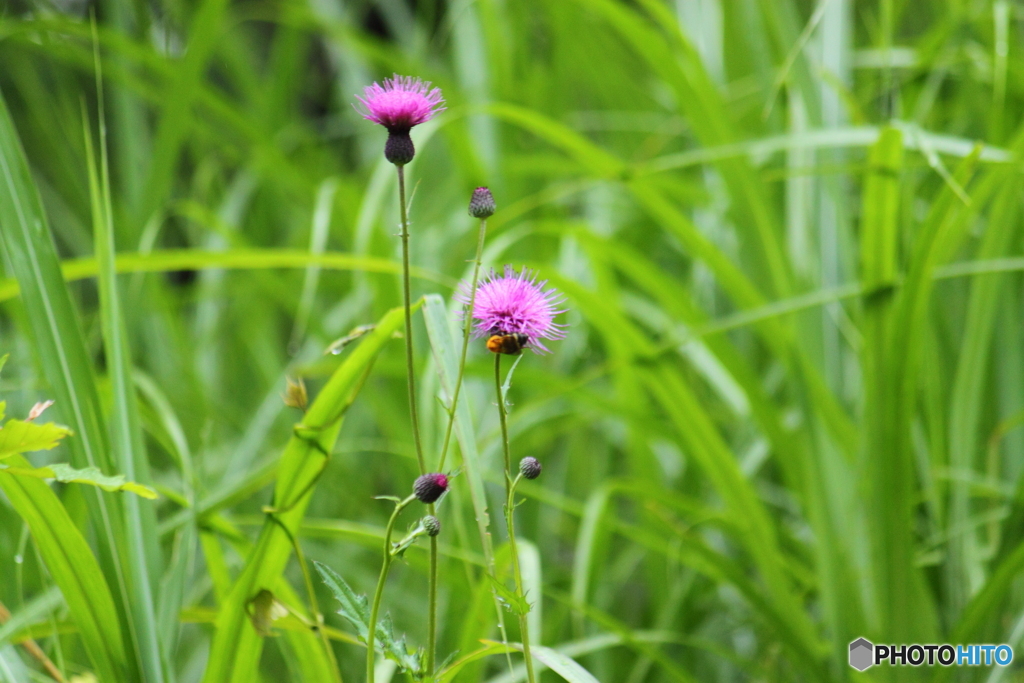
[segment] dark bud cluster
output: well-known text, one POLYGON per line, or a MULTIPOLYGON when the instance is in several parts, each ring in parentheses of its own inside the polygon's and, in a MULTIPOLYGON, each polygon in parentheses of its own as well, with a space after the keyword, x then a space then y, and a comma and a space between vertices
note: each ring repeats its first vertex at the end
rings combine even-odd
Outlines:
POLYGON ((435 537, 439 535, 441 528, 441 524, 437 517, 430 515, 422 517, 421 523, 428 536, 435 537))
POLYGON ((385 146, 385 157, 391 163, 398 166, 404 166, 413 160, 415 153, 415 148, 408 129, 391 128, 385 146))
POLYGON ((520 461, 519 469, 523 477, 530 480, 535 479, 541 474, 542 466, 536 458, 527 456, 520 461))
POLYGON ((496 205, 493 197, 490 191, 487 187, 479 187, 474 190, 469 206, 469 214, 476 218, 487 218, 493 215, 496 210, 496 205))
POLYGON ((417 498, 422 502, 428 504, 434 503, 447 491, 449 484, 449 480, 446 474, 440 473, 428 473, 417 478, 414 483, 414 492, 417 498))

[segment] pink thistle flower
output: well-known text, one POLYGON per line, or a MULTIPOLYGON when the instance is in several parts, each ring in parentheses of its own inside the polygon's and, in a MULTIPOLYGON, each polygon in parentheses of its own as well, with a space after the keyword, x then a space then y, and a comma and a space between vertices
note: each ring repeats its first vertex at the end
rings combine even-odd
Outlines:
POLYGON ((361 114, 364 118, 385 127, 389 130, 407 131, 413 127, 431 120, 435 114, 445 110, 443 97, 440 88, 431 88, 431 82, 424 82, 420 79, 396 74, 391 78, 384 80, 383 86, 375 83, 364 88, 364 97, 355 96, 363 104, 367 111, 361 114))
POLYGON ((400 166, 409 163, 416 152, 408 132, 415 126, 427 122, 436 114, 445 110, 443 97, 439 88, 431 88, 431 83, 417 78, 395 75, 381 84, 375 83, 364 88, 364 97, 356 96, 366 111, 357 110, 364 118, 385 127, 390 132, 385 148, 385 157, 392 163, 400 166))
MULTIPOLYGON (((565 338, 564 325, 554 322, 554 316, 566 311, 557 307, 564 301, 555 289, 544 290, 545 281, 537 282, 535 274, 524 268, 519 274, 510 266, 506 265, 502 276, 493 271, 477 288, 472 315, 475 321, 475 336, 522 335, 525 339, 522 344, 539 353, 549 352, 541 340, 558 340, 565 338)), ((459 291, 455 298, 468 306, 470 299, 468 292, 459 291)))

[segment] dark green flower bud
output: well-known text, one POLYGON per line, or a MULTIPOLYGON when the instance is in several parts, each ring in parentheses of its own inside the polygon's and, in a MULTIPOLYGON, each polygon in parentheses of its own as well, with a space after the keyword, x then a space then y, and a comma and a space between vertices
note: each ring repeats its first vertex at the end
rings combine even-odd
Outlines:
POLYGON ((528 456, 523 458, 520 462, 519 468, 523 477, 530 480, 535 479, 539 476, 542 470, 542 466, 536 458, 528 456))
POLYGON ((435 537, 440 534, 441 524, 437 517, 430 515, 422 517, 421 524, 426 531, 428 536, 435 537))
POLYGON ((490 191, 487 187, 479 187, 474 190, 469 206, 469 214, 476 218, 487 218, 493 215, 496 209, 496 205, 493 197, 490 191))

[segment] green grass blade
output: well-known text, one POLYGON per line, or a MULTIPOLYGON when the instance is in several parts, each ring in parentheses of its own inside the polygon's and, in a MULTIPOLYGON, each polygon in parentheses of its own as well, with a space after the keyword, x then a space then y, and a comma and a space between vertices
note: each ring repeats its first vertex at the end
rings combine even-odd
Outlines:
MULTIPOLYGON (((111 444, 118 470, 130 481, 145 485, 151 482, 146 452, 144 445, 134 384, 131 377, 131 359, 117 286, 115 267, 115 242, 104 117, 99 59, 97 54, 97 85, 99 101, 100 165, 98 170, 92 144, 92 134, 83 120, 94 235, 94 249, 99 267, 100 312, 105 353, 113 398, 110 424, 112 440, 111 444)), ((122 505, 126 535, 119 548, 125 556, 130 582, 134 632, 142 660, 142 670, 145 680, 160 683, 166 680, 165 666, 169 666, 159 642, 154 593, 156 580, 163 565, 156 530, 156 515, 152 505, 129 495, 122 505)))
MULTIPOLYGON (((330 253, 316 254, 300 250, 251 248, 214 251, 198 249, 163 250, 146 253, 120 253, 114 265, 117 273, 161 273, 188 270, 223 269, 247 270, 319 268, 343 271, 356 271, 391 274, 401 273, 401 263, 381 258, 356 256, 344 253, 330 253)), ((69 282, 99 276, 99 264, 96 259, 87 257, 65 261, 60 264, 64 279, 69 282)), ((455 286, 455 281, 438 273, 413 266, 410 272, 412 276, 447 286, 455 286)), ((20 288, 17 279, 1 279, 0 284, 0 302, 19 296, 20 288)))
POLYGON ((275 582, 283 570, 292 550, 291 540, 282 527, 292 535, 296 534, 324 464, 324 457, 320 451, 331 452, 340 430, 344 414, 355 398, 375 358, 404 322, 402 309, 393 309, 380 320, 375 329, 360 341, 310 406, 299 429, 307 436, 293 435, 281 457, 273 504, 284 510, 275 514, 276 520, 267 518, 257 541, 218 616, 216 630, 204 679, 208 683, 252 683, 262 648, 262 641, 249 622, 245 606, 262 588, 275 582))
MULTIPOLYGON (((96 467, 107 474, 114 470, 107 443, 103 418, 92 372, 92 366, 74 308, 63 280, 46 218, 4 99, 0 96, 0 238, 6 258, 19 284, 37 352, 59 412, 76 436, 67 442, 75 466, 79 468, 96 467)), ((119 554, 121 522, 120 506, 116 498, 97 489, 92 489, 87 497, 92 523, 96 525, 100 559, 106 576, 113 586, 117 609, 106 618, 117 615, 128 638, 132 638, 128 583, 119 554)), ((135 680, 135 658, 127 671, 128 680, 135 680)))
MULTIPOLYGON (((131 671, 118 621, 112 617, 116 612, 112 596, 95 557, 60 501, 46 483, 36 479, 0 473, 0 487, 31 531, 51 575, 64 597, 90 659, 102 683, 117 683, 125 680, 131 671)), ((9 461, 16 466, 29 469, 32 465, 21 456, 13 456, 9 461)))
MULTIPOLYGON (((991 353, 999 300, 1011 280, 1005 276, 976 276, 973 280, 964 326, 965 335, 949 402, 949 468, 955 472, 973 472, 980 464, 975 456, 981 451, 980 427, 986 405, 984 396, 988 378, 986 370, 991 353)), ((950 547, 950 565, 949 570, 951 610, 954 614, 965 604, 967 597, 975 594, 981 587, 975 579, 983 576, 978 534, 970 528, 971 504, 971 485, 965 480, 952 482, 948 524, 950 528, 965 530, 950 547)), ((986 231, 976 255, 980 259, 991 259, 1008 252, 1020 229, 1018 214, 1020 182, 1008 182, 1000 193, 992 208, 986 231)))

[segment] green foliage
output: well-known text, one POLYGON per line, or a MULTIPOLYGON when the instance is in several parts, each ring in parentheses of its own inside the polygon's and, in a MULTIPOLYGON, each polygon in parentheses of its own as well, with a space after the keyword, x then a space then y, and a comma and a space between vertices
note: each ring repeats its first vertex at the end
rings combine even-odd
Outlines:
MULTIPOLYGON (((320 562, 314 562, 315 566, 322 579, 341 606, 338 612, 355 627, 359 640, 365 644, 368 639, 370 615, 370 607, 366 595, 356 594, 338 573, 320 562)), ((424 655, 424 648, 412 648, 407 645, 404 636, 396 637, 390 615, 386 614, 377 625, 375 639, 375 647, 377 651, 396 663, 403 672, 407 672, 418 680, 424 677, 423 659, 424 655)))
POLYGON ((0 463, 0 471, 11 475, 26 476, 42 479, 54 479, 63 483, 78 483, 96 486, 106 491, 115 492, 124 491, 134 493, 146 499, 156 499, 159 495, 149 487, 128 481, 123 475, 110 476, 105 475, 95 468, 77 469, 65 463, 59 463, 43 467, 33 468, 14 467, 0 463))
MULTIPOLYGON (((490 185, 498 210, 489 218, 483 268, 528 265, 565 294, 567 336, 548 357, 524 353, 507 388, 512 457, 536 456, 545 474, 519 486, 517 533, 528 552, 535 656, 546 681, 846 681, 848 642, 1008 642, 1020 650, 1024 602, 1024 245, 1021 174, 1024 145, 1024 16, 1012 1, 611 0, 244 2, 81 3, 16 0, 0 15, 0 329, 8 362, 0 389, 9 418, 0 430, 0 578, 0 600, 13 614, 0 636, 11 671, 42 675, 37 661, 7 639, 31 637, 67 676, 92 671, 102 682, 361 681, 364 650, 327 605, 339 591, 312 580, 300 555, 333 567, 354 586, 373 585, 389 507, 373 498, 408 493, 417 474, 404 379, 396 174, 381 157, 386 133, 349 106, 362 86, 395 72, 427 78, 443 89, 449 110, 412 132, 418 154, 408 167, 418 397, 428 466, 438 461, 458 371, 462 320, 452 294, 471 269, 478 224, 465 211, 474 186, 490 185), (271 594, 290 615, 258 630, 249 616, 256 596, 271 594), (45 419, 23 419, 42 396, 55 399, 45 419), (290 378, 309 392, 282 402, 290 378)), ((444 469, 462 471, 440 506, 438 652, 461 651, 437 679, 467 683, 521 680, 516 597, 492 580, 503 561, 502 480, 491 358, 474 342, 444 469)), ((416 672, 415 653, 392 632, 426 643, 428 543, 410 541, 388 577, 381 648, 416 672)), ((991 669, 874 671, 875 680, 990 680, 991 669)), ((345 617, 365 620, 354 594, 345 617)))
MULTIPOLYGON (((129 666, 119 625, 111 616, 115 609, 110 589, 88 544, 59 500, 47 484, 32 477, 0 476, 0 488, 29 529, 54 582, 59 587, 81 637, 91 665, 103 681, 122 680, 129 666)), ((14 467, 30 470, 30 464, 18 455, 9 458, 14 467)))
POLYGON ((530 611, 531 606, 527 600, 510 589, 501 581, 490 575, 487 576, 493 590, 494 590, 503 607, 511 613, 518 615, 526 614, 530 611))
POLYGON ((43 450, 49 450, 55 448, 61 440, 70 433, 69 429, 51 422, 42 424, 14 419, 9 419, 0 428, 0 460, 12 455, 43 450))

